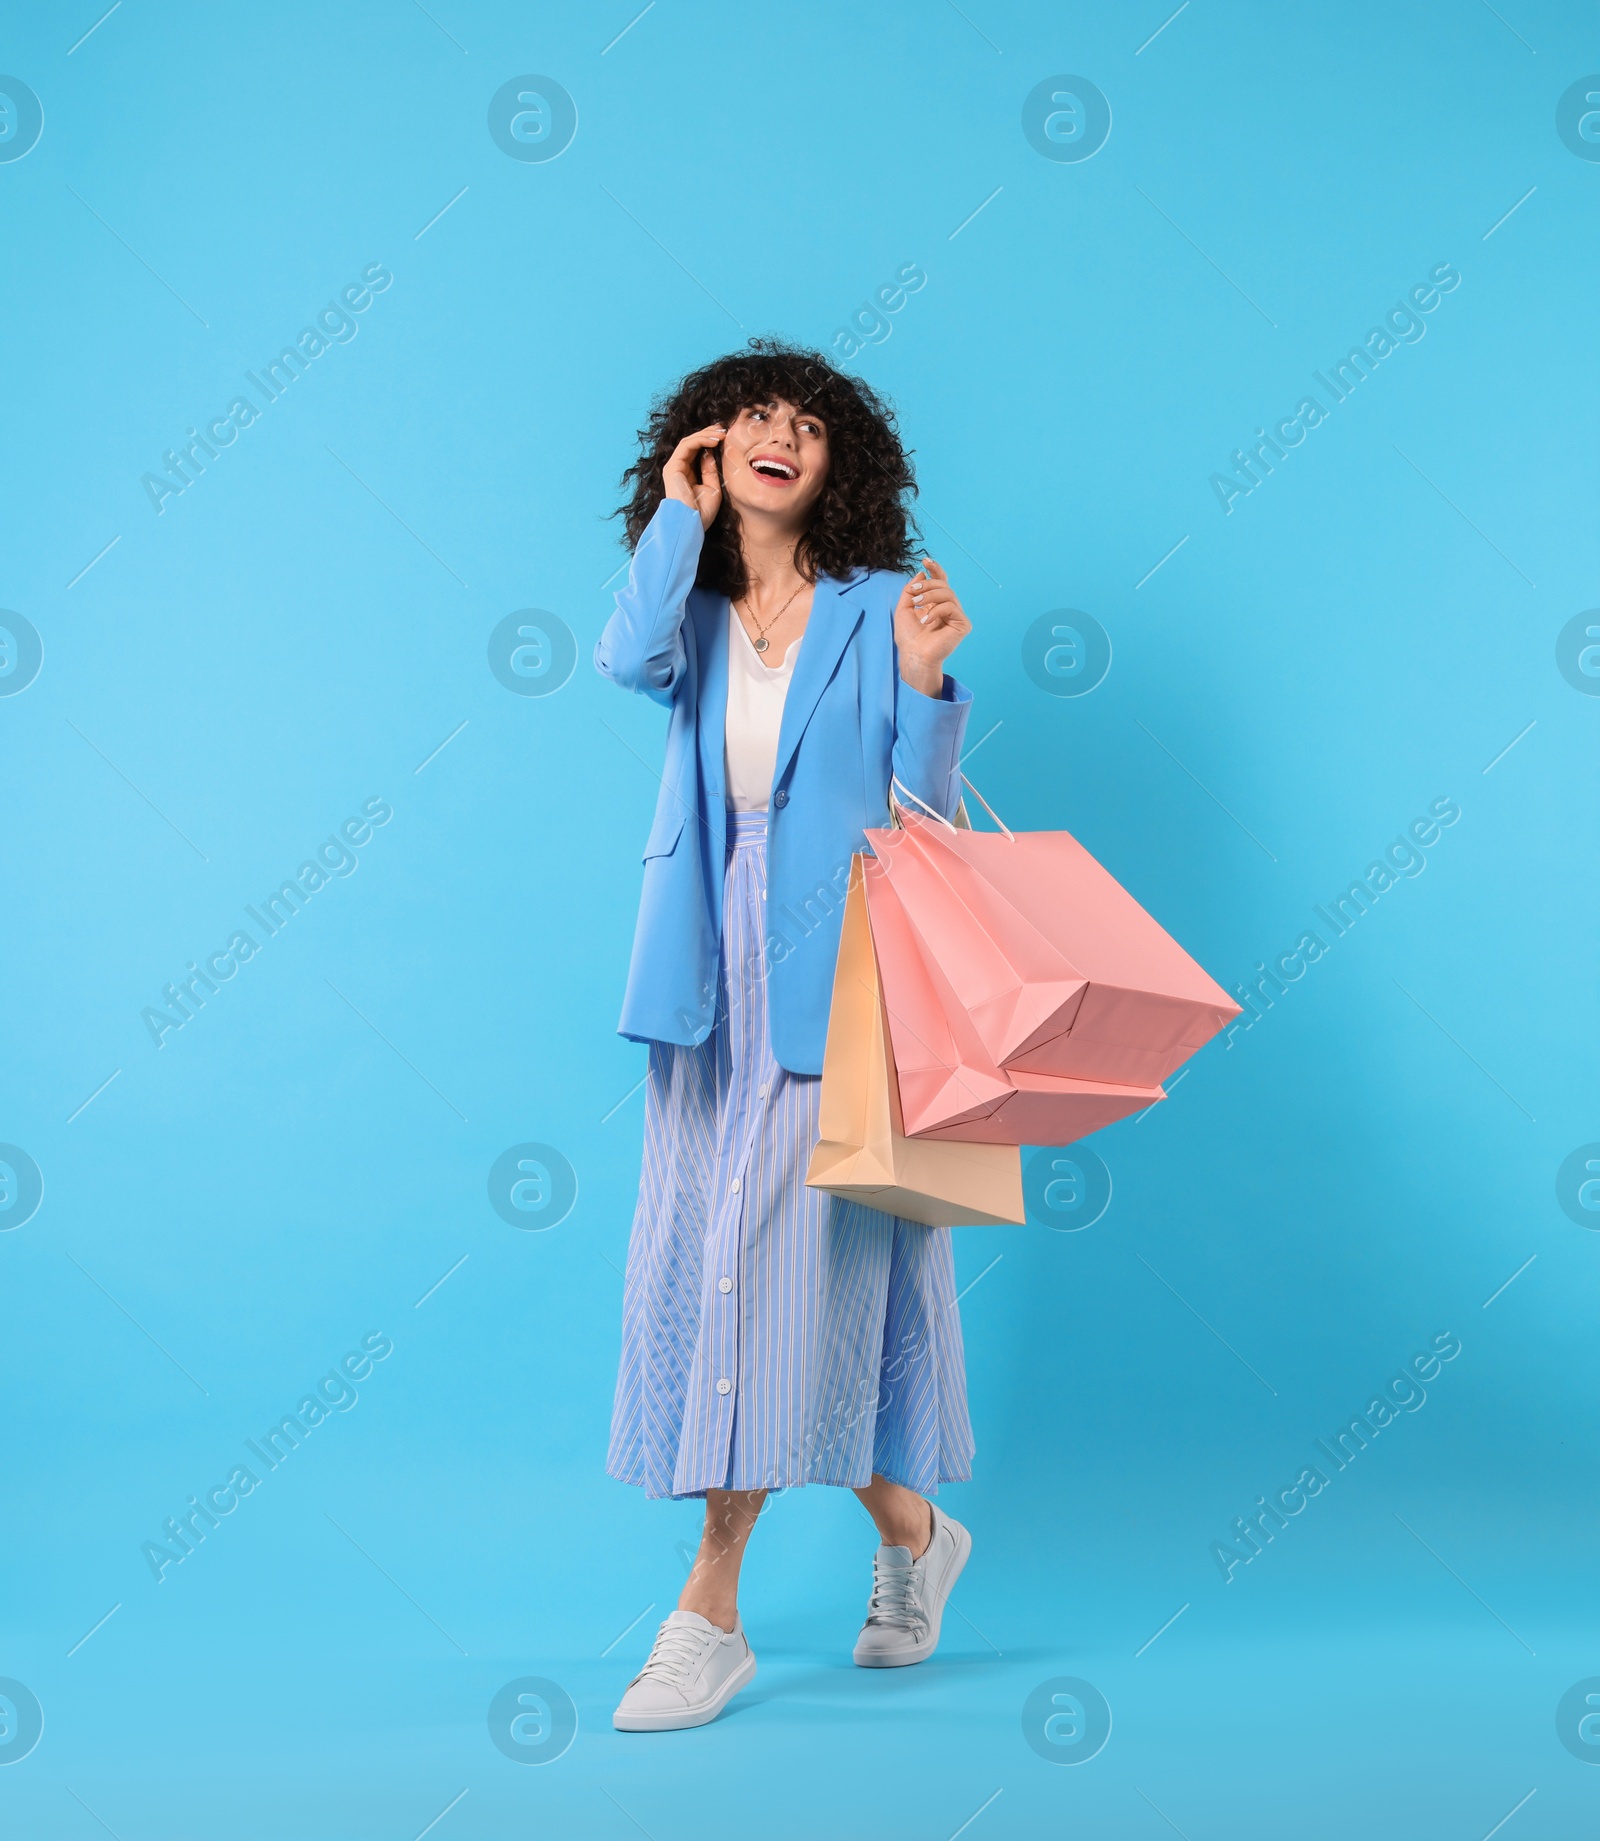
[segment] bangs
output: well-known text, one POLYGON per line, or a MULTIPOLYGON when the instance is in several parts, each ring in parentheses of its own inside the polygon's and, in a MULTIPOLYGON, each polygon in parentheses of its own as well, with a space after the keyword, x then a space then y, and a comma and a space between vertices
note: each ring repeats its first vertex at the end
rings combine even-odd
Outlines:
POLYGON ((716 368, 721 374, 709 392, 734 410, 763 408, 781 400, 823 416, 823 404, 837 398, 837 385, 845 381, 827 367, 807 364, 804 360, 743 356, 725 361, 716 368))

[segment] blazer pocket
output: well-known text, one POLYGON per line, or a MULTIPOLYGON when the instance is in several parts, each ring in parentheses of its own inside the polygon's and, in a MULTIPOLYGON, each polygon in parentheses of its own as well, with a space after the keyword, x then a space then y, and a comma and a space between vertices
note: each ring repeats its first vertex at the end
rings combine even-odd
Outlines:
POLYGON ((670 855, 675 850, 686 821, 686 815, 674 800, 667 810, 658 813, 642 856, 643 860, 670 855))

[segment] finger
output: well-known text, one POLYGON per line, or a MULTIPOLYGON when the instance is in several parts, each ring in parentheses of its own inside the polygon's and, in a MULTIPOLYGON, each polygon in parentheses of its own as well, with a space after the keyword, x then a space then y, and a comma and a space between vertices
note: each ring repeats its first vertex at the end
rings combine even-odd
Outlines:
POLYGON ((904 610, 907 617, 925 630, 932 630, 947 623, 958 624, 964 619, 958 605, 950 602, 913 602, 904 610))
POLYGON ((930 557, 924 557, 922 567, 923 571, 941 583, 948 581, 947 574, 943 566, 930 557))
POLYGON ((672 458, 673 462, 687 459, 692 452, 720 444, 726 434, 726 429, 720 424, 707 426, 684 437, 675 447, 672 458))

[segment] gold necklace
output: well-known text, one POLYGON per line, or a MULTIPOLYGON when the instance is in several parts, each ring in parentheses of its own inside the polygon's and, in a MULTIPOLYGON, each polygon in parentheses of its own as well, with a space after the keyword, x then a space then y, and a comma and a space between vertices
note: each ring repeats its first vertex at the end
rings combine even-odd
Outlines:
MULTIPOLYGON (((752 643, 755 650, 759 653, 764 653, 769 649, 770 643, 765 635, 782 616, 806 585, 803 580, 786 600, 775 615, 763 625, 758 627, 756 636, 752 643)), ((747 611, 753 620, 754 616, 749 609, 748 593, 745 598, 747 611)))

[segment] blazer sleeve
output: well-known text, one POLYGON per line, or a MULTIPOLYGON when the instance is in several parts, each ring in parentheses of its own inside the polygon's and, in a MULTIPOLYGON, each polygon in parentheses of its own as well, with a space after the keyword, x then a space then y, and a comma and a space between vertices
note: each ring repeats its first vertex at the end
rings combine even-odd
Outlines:
POLYGON ((690 591, 694 585, 703 537, 703 525, 696 509, 673 499, 663 499, 640 539, 631 562, 627 586, 616 594, 614 610, 594 650, 594 664, 600 675, 624 689, 641 692, 670 707, 685 672, 686 653, 682 630, 690 591))
POLYGON ((929 697, 908 684, 895 673, 895 730, 891 770, 900 784, 947 818, 953 817, 961 795, 959 763, 971 705, 971 691, 949 675, 944 676, 939 698, 929 697))

